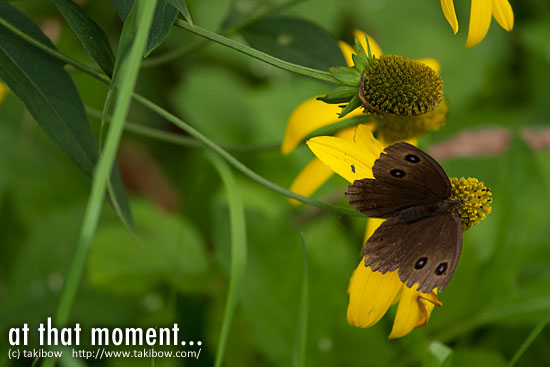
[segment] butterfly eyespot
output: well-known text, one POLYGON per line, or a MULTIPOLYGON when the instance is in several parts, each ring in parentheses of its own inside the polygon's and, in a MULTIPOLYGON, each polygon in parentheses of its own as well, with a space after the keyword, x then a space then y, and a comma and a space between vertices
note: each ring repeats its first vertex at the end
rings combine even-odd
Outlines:
POLYGON ((413 154, 408 154, 407 156, 406 154, 405 160, 406 160, 411 163, 416 163, 420 162, 420 158, 417 156, 413 154))
POLYGON ((439 264, 437 268, 436 269, 435 273, 436 275, 440 275, 444 274, 447 268, 447 263, 445 262, 440 264, 439 264))
POLYGON ((426 264, 427 262, 427 258, 425 257, 421 257, 416 263, 414 267, 418 270, 423 268, 426 264))
POLYGON ((394 169, 390 171, 390 173, 391 175, 397 178, 401 178, 405 176, 406 174, 403 170, 399 169, 394 169))

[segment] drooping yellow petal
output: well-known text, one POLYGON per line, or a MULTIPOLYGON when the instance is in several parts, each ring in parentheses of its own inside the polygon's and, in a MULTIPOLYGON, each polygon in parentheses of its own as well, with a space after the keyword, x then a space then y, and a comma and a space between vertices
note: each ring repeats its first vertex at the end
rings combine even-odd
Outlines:
POLYGON ((0 82, 0 103, 2 102, 7 94, 8 90, 7 86, 4 83, 0 82))
POLYGON ((348 323, 353 326, 364 328, 370 327, 379 321, 392 303, 396 295, 403 286, 398 276, 396 271, 389 273, 383 274, 379 272, 373 272, 370 268, 366 267, 362 259, 351 278, 348 290, 350 297, 347 313, 348 323))
MULTIPOLYGON (((307 164, 300 172, 291 185, 290 190, 291 191, 300 195, 308 197, 318 190, 334 173, 331 169, 318 159, 315 158, 307 164)), ((300 201, 293 199, 289 199, 290 203, 295 206, 301 205, 300 201)))
POLYGON ((437 73, 441 72, 440 71, 440 64, 436 59, 430 58, 422 58, 416 60, 426 65, 432 69, 437 73))
POLYGON ((337 137, 322 136, 315 137, 307 141, 307 144, 313 153, 331 169, 352 184, 356 180, 366 178, 373 178, 372 167, 379 155, 374 155, 362 145, 337 137))
POLYGON ((392 330, 390 334, 389 338, 398 338, 407 334, 415 328, 425 325, 428 321, 432 311, 435 305, 441 306, 442 304, 437 297, 435 290, 431 293, 427 294, 416 291, 414 286, 411 288, 404 286, 399 301, 399 303, 392 330))
POLYGON ((478 44, 486 35, 489 29, 492 16, 492 8, 493 2, 490 0, 472 0, 471 2, 470 19, 468 36, 466 44, 466 48, 472 47, 478 44))
MULTIPOLYGON (((294 110, 289 119, 287 124, 285 136, 282 143, 281 148, 282 153, 285 154, 292 152, 305 137, 312 132, 320 128, 344 120, 339 120, 338 115, 342 110, 337 104, 328 104, 313 98, 302 103, 294 110)), ((361 109, 357 109, 346 115, 346 118, 362 115, 361 109)))
POLYGON ((494 17, 497 21, 501 27, 507 31, 512 31, 514 24, 514 15, 513 10, 508 0, 493 0, 493 7, 492 12, 494 17))
POLYGON ((453 0, 440 0, 442 10, 447 21, 451 27, 453 31, 454 34, 457 34, 459 27, 458 23, 454 6, 453 0))
MULTIPOLYGON (((331 169, 318 159, 315 158, 307 164, 300 172, 292 184, 290 188, 291 191, 304 196, 310 196, 320 188, 334 173, 331 169)), ((350 127, 337 132, 336 136, 349 140, 353 140, 355 133, 355 127, 350 127)), ((292 205, 299 205, 302 203, 294 199, 288 199, 292 205)))
MULTIPOLYGON (((355 38, 359 40, 364 49, 366 54, 368 55, 368 49, 366 41, 366 37, 368 37, 369 44, 372 56, 376 55, 378 57, 383 54, 381 49, 377 42, 369 35, 359 30, 354 30, 353 34, 355 38)), ((348 66, 353 66, 352 54, 356 54, 354 48, 347 43, 339 40, 339 46, 345 59, 348 66)))

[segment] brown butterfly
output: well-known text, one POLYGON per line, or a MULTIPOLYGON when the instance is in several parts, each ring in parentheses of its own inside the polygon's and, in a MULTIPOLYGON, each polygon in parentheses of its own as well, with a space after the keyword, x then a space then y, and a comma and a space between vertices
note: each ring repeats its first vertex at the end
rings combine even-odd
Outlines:
POLYGON ((384 273, 399 269, 398 273, 401 281, 410 287, 417 283, 419 292, 429 293, 435 288, 443 289, 448 283, 456 267, 462 247, 462 225, 457 210, 462 201, 451 197, 451 184, 443 169, 433 158, 408 143, 400 142, 387 147, 372 167, 375 179, 359 179, 349 186, 346 196, 353 207, 368 216, 387 219, 366 242, 363 252, 365 259, 365 265, 376 271, 384 273))

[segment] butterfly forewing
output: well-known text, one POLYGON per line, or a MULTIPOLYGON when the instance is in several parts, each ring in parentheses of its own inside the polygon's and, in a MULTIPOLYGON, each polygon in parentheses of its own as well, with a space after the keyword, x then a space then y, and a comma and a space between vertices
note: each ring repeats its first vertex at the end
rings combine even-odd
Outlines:
POLYGON ((379 271, 383 273, 399 269, 399 276, 402 282, 411 287, 418 283, 417 289, 425 293, 429 293, 435 288, 443 289, 448 283, 457 265, 462 245, 462 226, 458 214, 454 211, 449 211, 426 217, 413 222, 404 222, 396 217, 390 218, 381 225, 369 239, 364 247, 365 265, 370 266, 373 271, 379 271))
POLYGON ((373 168, 374 179, 366 179, 358 180, 348 187, 347 197, 351 205, 357 210, 371 217, 389 218, 397 214, 404 209, 415 206, 430 204, 450 198, 451 186, 448 178, 438 163, 429 156, 417 148, 407 143, 401 142, 387 147, 384 153, 376 161, 373 168))

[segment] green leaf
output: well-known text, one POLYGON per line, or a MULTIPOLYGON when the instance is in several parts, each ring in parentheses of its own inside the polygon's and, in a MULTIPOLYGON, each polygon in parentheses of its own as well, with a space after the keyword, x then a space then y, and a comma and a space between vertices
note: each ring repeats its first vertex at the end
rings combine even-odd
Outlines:
MULTIPOLYGON (((65 71, 63 63, 34 47, 4 27, 0 26, 0 78, 7 84, 11 91, 20 98, 36 121, 50 138, 90 177, 98 160, 98 141, 90 126, 77 90, 69 74, 65 71)), ((3 20, 50 48, 55 49, 54 45, 28 17, 4 1, 0 1, 0 13, 3 20)), ((133 224, 122 182, 116 167, 112 172, 111 184, 113 188, 111 195, 111 201, 122 221, 133 231, 133 224)))
POLYGON ((133 207, 136 224, 140 229, 140 238, 143 245, 138 245, 125 229, 116 223, 102 226, 98 231, 89 253, 88 266, 89 280, 92 286, 113 292, 119 292, 129 294, 139 294, 160 285, 171 285, 182 291, 189 292, 196 291, 203 287, 208 277, 209 268, 203 243, 200 234, 190 221, 184 218, 164 213, 151 203, 139 201, 133 207))
POLYGON ((292 365, 294 367, 301 367, 305 366, 306 349, 308 317, 309 299, 309 288, 308 269, 307 248, 303 233, 301 236, 301 241, 304 259, 303 272, 303 279, 301 296, 299 306, 298 319, 296 325, 296 333, 292 365))
POLYGON ((51 0, 63 16, 88 53, 90 54, 101 68, 107 75, 112 76, 114 65, 114 54, 108 40, 107 36, 99 26, 76 4, 71 0, 51 0))
MULTIPOLYGON (((178 9, 169 4, 169 0, 158 0, 146 48, 145 55, 146 56, 161 44, 168 35, 178 15, 178 9)), ((133 5, 135 0, 112 0, 114 7, 121 19, 125 22, 133 5)))
POLYGON ((445 345, 437 341, 434 341, 429 344, 428 349, 428 355, 426 360, 423 365, 426 367, 448 367, 451 365, 452 353, 452 349, 445 345))
POLYGON ((244 206, 240 187, 237 185, 233 174, 227 163, 218 156, 212 152, 207 152, 207 157, 216 169, 221 177, 226 189, 229 206, 231 229, 231 269, 229 290, 225 307, 219 343, 216 354, 215 367, 221 367, 223 360, 230 328, 239 296, 246 268, 247 248, 246 223, 244 206))
MULTIPOLYGON (((355 43, 354 47, 356 54, 352 55, 352 57, 354 64, 355 68, 360 72, 367 69, 370 66, 371 62, 369 58, 366 54, 359 40, 355 39, 355 43)), ((369 53, 370 51, 370 45, 369 47, 369 53)))
POLYGON ((343 109, 338 118, 342 118, 355 109, 361 107, 362 103, 358 95, 355 95, 351 100, 343 109))
POLYGON ((326 103, 334 104, 339 103, 345 103, 349 102, 352 98, 358 94, 359 90, 357 87, 353 87, 345 85, 339 86, 329 91, 325 96, 320 97, 316 98, 326 103))
POLYGON ((358 87, 360 84, 361 73, 354 67, 348 67, 337 66, 329 68, 330 73, 339 81, 346 85, 351 86, 358 87))
POLYGON ((550 314, 547 314, 542 318, 522 344, 516 352, 509 363, 508 363, 507 367, 513 367, 518 361, 526 351, 529 347, 539 335, 548 323, 550 320, 550 314))
POLYGON ((187 7, 185 0, 168 0, 171 5, 175 7, 181 12, 184 17, 186 21, 193 25, 193 22, 187 7))
POLYGON ((332 66, 347 64, 338 46, 337 39, 321 27, 302 19, 282 17, 273 17, 260 20, 242 29, 241 33, 252 47, 283 60, 297 64, 321 70, 325 70, 332 66))

